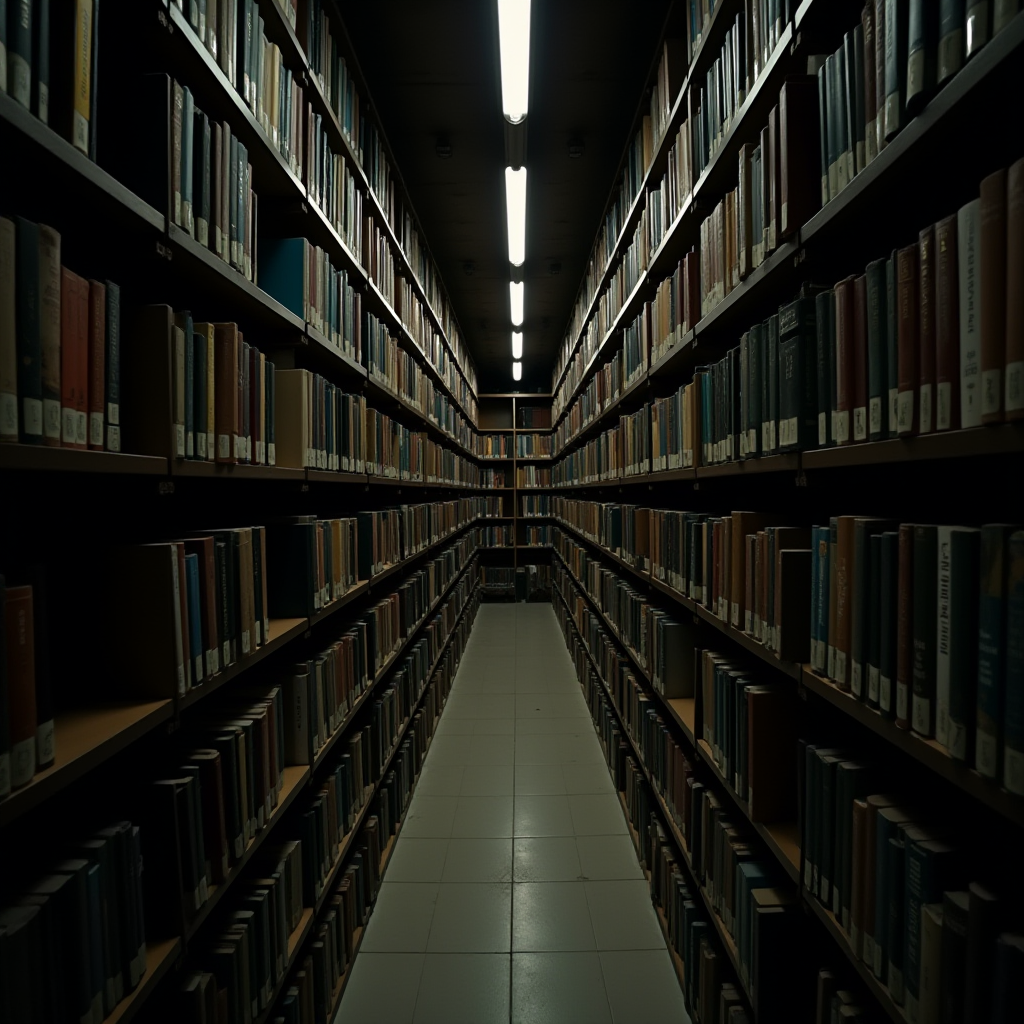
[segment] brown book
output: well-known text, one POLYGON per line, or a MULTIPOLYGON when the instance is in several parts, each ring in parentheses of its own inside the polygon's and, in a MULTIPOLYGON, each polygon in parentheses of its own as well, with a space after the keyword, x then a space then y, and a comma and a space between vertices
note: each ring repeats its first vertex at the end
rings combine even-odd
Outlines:
MULTIPOLYGON (((1003 372, 1006 365, 1007 227, 1007 172, 1003 168, 982 180, 980 191, 980 343, 982 423, 997 423, 1003 420, 1003 372)), ((1022 285, 1016 280, 1010 286, 1018 290, 1022 285)))
POLYGON ((106 330, 106 286, 101 282, 90 279, 88 283, 89 299, 88 361, 89 366, 88 387, 88 445, 90 449, 104 450, 105 397, 106 384, 105 365, 106 330))
POLYGON ((875 25, 875 13, 873 0, 868 0, 862 11, 864 70, 863 79, 864 87, 865 132, 865 160, 868 165, 878 154, 876 130, 876 103, 875 80, 876 76, 875 25))
POLYGON ((769 246, 768 228, 770 213, 771 157, 770 128, 766 125, 760 130, 759 145, 761 159, 760 188, 761 195, 759 223, 754 224, 753 251, 753 264, 755 268, 763 262, 770 251, 769 246))
POLYGON ((866 441, 868 437, 868 373, 867 310, 867 282, 866 275, 860 275, 853 280, 853 329, 852 333, 853 347, 852 370, 853 406, 853 440, 857 442, 866 441))
POLYGON ((779 156, 780 200, 779 233, 782 239, 790 238, 820 207, 820 151, 817 77, 809 75, 789 78, 783 83, 779 100, 779 156))
POLYGON ((854 407, 855 393, 854 377, 855 373, 854 312, 854 279, 851 275, 835 285, 836 321, 837 444, 843 445, 851 442, 851 420, 854 407))
POLYGON ((63 266, 61 272, 61 366, 62 444, 67 447, 86 448, 85 413, 87 406, 88 372, 88 282, 63 266))
POLYGON ((755 534, 765 526, 765 517, 760 513, 732 511, 731 516, 731 578, 729 586, 730 600, 729 622, 737 629, 747 629, 744 617, 744 600, 746 589, 747 566, 746 561, 746 537, 750 534, 755 534))
POLYGON ((917 297, 918 289, 918 245, 913 245, 898 250, 896 271, 897 283, 896 310, 897 332, 898 382, 897 409, 897 435, 916 435, 918 428, 918 411, 915 400, 919 379, 917 363, 919 350, 918 333, 919 302, 917 297))
POLYGON ((796 809, 796 759, 792 756, 796 743, 796 719, 792 689, 786 685, 746 687, 748 752, 747 770, 748 788, 748 812, 752 821, 768 823, 793 820, 796 809))
MULTIPOLYGON (((261 631, 263 645, 269 642, 269 624, 267 566, 266 531, 264 526, 253 527, 254 542, 261 565, 260 581, 263 615, 263 621, 261 631)), ((353 522, 353 532, 356 527, 353 522)))
POLYGON ((757 591, 756 587, 757 581, 756 573, 757 565, 757 533, 745 535, 743 543, 745 553, 743 627, 743 631, 752 636, 755 634, 755 612, 757 591))
POLYGON ((206 677, 212 676, 220 671, 220 645, 217 622, 218 594, 214 540, 211 535, 184 540, 186 554, 197 554, 200 585, 199 591, 202 622, 202 633, 205 656, 204 664, 206 677))
POLYGON ((1006 420, 1014 421, 1024 418, 1024 289, 1020 284, 1024 279, 1024 157, 1011 164, 1007 174, 1006 307, 1006 357, 1004 403, 1006 420))
POLYGON ((835 560, 832 567, 836 582, 836 616, 834 646, 835 650, 832 680, 843 690, 849 691, 851 687, 851 656, 854 555, 855 516, 839 516, 835 560))
POLYGON ((960 397, 959 374, 960 357, 959 346, 959 292, 957 250, 957 218, 955 214, 939 221, 935 226, 935 271, 934 275, 935 309, 934 331, 935 335, 935 430, 941 431, 959 428, 959 401, 960 397))
POLYGON ((936 374, 936 309, 935 288, 936 268, 934 227, 930 226, 920 231, 918 250, 919 265, 918 288, 919 311, 918 354, 919 389, 918 414, 918 425, 920 434, 931 433, 934 429, 934 410, 933 399, 936 374))
POLYGON ((25 586, 6 587, 5 599, 2 603, 6 646, 7 704, 6 712, 9 731, 11 788, 18 788, 29 783, 36 772, 36 747, 37 717, 33 588, 25 586))
POLYGON ((239 357, 240 337, 236 324, 229 323, 214 324, 215 357, 215 409, 216 461, 223 463, 235 463, 239 461, 240 443, 238 431, 239 427, 239 357))
POLYGON ((700 279, 700 264, 696 250, 691 250, 684 258, 685 328, 687 332, 691 331, 700 319, 701 300, 700 279))
POLYGON ((904 523, 899 527, 898 548, 897 640, 896 719, 897 728, 909 729, 910 696, 913 683, 913 590, 914 577, 913 568, 914 524, 904 523))

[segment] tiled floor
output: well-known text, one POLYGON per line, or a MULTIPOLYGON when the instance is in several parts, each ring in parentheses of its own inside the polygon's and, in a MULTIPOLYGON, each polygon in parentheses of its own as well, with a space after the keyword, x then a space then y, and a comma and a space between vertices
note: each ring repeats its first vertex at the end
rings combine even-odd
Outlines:
POLYGON ((335 1024, 681 1024, 689 1024, 679 986, 575 672, 550 605, 482 605, 364 937, 335 1024))

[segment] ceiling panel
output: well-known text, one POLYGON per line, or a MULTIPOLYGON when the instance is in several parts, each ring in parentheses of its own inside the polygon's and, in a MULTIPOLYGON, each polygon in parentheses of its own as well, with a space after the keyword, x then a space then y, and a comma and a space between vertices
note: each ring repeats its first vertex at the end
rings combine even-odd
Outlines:
MULTIPOLYGON (((339 4, 385 132, 475 360, 482 392, 512 387, 504 199, 505 135, 501 109, 496 0, 340 0, 339 4), (451 144, 451 158, 439 158, 435 149, 440 138, 451 144)), ((527 121, 528 208, 524 345, 524 390, 549 390, 551 371, 641 97, 669 5, 666 0, 532 0, 530 112, 527 121), (583 158, 569 158, 570 139, 583 142, 583 158)))

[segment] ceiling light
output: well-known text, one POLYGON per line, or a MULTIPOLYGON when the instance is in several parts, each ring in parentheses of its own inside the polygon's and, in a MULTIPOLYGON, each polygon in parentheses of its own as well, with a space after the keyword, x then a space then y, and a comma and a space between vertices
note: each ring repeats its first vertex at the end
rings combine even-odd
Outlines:
POLYGON ((521 331, 512 332, 512 354, 514 359, 518 360, 522 358, 523 346, 523 335, 521 331))
POLYGON ((521 266, 525 259, 525 234, 527 173, 525 166, 515 170, 506 166, 505 174, 509 256, 510 263, 515 266, 521 266))
POLYGON ((511 321, 514 326, 521 326, 524 319, 524 282, 513 282, 510 282, 510 295, 511 321))
POLYGON ((522 361, 513 361, 512 368, 513 379, 516 381, 520 381, 522 377, 522 361))
POLYGON ((503 112, 508 121, 514 124, 523 120, 528 112, 530 24, 530 0, 498 0, 499 39, 503 112))

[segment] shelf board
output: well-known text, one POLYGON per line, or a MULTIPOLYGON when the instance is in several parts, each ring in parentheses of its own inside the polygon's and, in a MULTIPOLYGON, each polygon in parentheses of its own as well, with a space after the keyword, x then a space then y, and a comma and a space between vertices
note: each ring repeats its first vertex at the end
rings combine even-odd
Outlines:
POLYGON ((1024 825, 1024 797, 1014 795, 997 784, 995 780, 986 779, 963 762, 954 759, 942 745, 933 739, 925 739, 910 731, 897 728, 895 722, 831 683, 805 666, 801 680, 805 687, 863 725, 890 744, 929 769, 976 800, 1017 825, 1024 825))
POLYGON ((783 453, 705 466, 699 466, 693 471, 697 480, 723 477, 744 476, 785 472, 798 473, 800 468, 800 453, 783 453))
POLYGON ((134 1018, 148 998, 176 962, 181 952, 182 947, 180 938, 177 937, 156 942, 146 941, 146 967, 137 987, 120 1001, 109 1016, 104 1020, 104 1024, 126 1024, 134 1018))
POLYGON ((0 803, 0 827, 4 826, 80 779, 90 771, 163 723, 169 721, 173 714, 173 701, 168 699, 135 703, 121 703, 65 712, 56 716, 54 742, 56 758, 53 765, 37 773, 27 785, 14 791, 0 803))
POLYGON ((15 443, 1 443, 0 448, 0 469, 7 470, 124 475, 167 476, 168 472, 168 460, 160 457, 15 443))
POLYGON ((213 677, 191 688, 178 702, 178 713, 192 706, 228 683, 284 646, 299 635, 304 634, 309 627, 309 621, 305 618, 283 618, 269 620, 267 641, 248 656, 240 659, 213 677))
POLYGON ((806 470, 872 465, 939 459, 983 457, 993 455, 1024 454, 1024 422, 963 429, 904 438, 899 438, 803 452, 800 457, 802 467, 806 470))
POLYGON ((306 469, 306 477, 309 482, 328 483, 352 486, 359 486, 365 488, 368 484, 367 474, 363 473, 335 472, 336 471, 306 469))
POLYGON ((306 478, 304 469, 279 466, 219 463, 208 461, 176 459, 170 462, 171 475, 179 477, 192 477, 224 480, 231 479, 269 480, 288 481, 299 483, 304 483, 306 478))
POLYGON ((339 598, 318 611, 308 620, 308 627, 311 628, 332 616, 347 605, 364 596, 368 591, 370 585, 368 581, 357 581, 348 591, 339 598))
POLYGON ((186 927, 186 942, 192 941, 221 900, 241 874, 256 852, 262 845, 269 834, 282 819, 302 788, 306 785, 310 777, 310 770, 308 766, 286 766, 284 770, 284 779, 278 803, 260 831, 251 838, 242 855, 232 866, 226 879, 220 885, 212 886, 207 900, 199 910, 194 918, 186 927))

